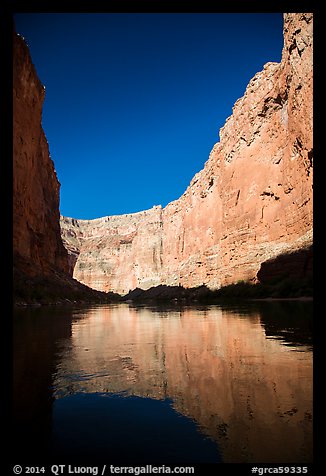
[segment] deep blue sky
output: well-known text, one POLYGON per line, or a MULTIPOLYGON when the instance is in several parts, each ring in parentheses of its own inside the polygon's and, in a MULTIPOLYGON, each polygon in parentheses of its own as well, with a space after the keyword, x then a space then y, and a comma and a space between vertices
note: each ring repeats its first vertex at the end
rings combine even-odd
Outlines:
POLYGON ((163 206, 179 197, 184 192, 195 173, 202 169, 214 144, 219 140, 219 131, 232 111, 235 101, 242 96, 249 81, 269 61, 280 61, 283 42, 282 32, 283 20, 281 13, 192 13, 144 13, 84 14, 31 13, 14 15, 16 30, 27 40, 38 75, 46 88, 46 97, 43 110, 43 126, 61 186, 60 212, 66 216, 88 219, 109 215, 136 212, 159 204, 163 206))

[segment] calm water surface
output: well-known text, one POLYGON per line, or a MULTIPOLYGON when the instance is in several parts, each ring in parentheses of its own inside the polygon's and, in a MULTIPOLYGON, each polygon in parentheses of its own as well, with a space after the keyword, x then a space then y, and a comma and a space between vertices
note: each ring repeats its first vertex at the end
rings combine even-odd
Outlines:
POLYGON ((73 458, 102 460, 107 463, 151 464, 225 462, 312 463, 312 346, 311 337, 312 303, 294 302, 265 302, 245 306, 161 307, 144 307, 125 304, 99 306, 85 309, 58 309, 42 308, 16 311, 14 322, 14 401, 15 446, 17 455, 35 462, 41 457, 61 458, 59 462, 73 458))

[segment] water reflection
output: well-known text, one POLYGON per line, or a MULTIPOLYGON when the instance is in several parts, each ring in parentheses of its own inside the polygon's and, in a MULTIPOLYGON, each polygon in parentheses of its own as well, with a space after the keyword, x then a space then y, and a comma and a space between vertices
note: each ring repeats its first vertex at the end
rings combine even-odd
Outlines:
MULTIPOLYGON (((48 341, 39 335, 44 344, 37 347, 33 330, 29 331, 29 344, 23 354, 21 346, 17 352, 20 356, 16 362, 17 380, 25 381, 27 368, 34 380, 37 372, 46 388, 50 388, 49 378, 54 392, 47 397, 56 399, 54 415, 56 430, 60 419, 60 405, 77 395, 110 395, 123 392, 126 396, 145 397, 163 402, 171 400, 174 410, 195 421, 203 434, 217 442, 223 462, 310 462, 312 458, 312 362, 311 343, 308 330, 299 333, 309 320, 310 307, 303 306, 304 315, 299 319, 296 305, 281 309, 287 316, 287 321, 273 303, 265 303, 265 307, 256 304, 252 309, 209 306, 198 308, 156 308, 134 307, 126 304, 107 306, 84 310, 76 310, 69 316, 61 319, 57 328, 48 333, 48 341), (36 353, 30 354, 30 341, 36 353), (64 325, 70 318, 71 328, 64 325), (23 355, 30 355, 27 362, 23 355), (38 370, 41 361, 42 370, 38 370)), ((46 317, 42 322, 46 327, 48 321, 54 321, 46 317)), ((18 331, 20 346, 25 345, 18 331)), ((23 397, 17 393, 18 401, 23 397)), ((24 392, 35 391, 27 388, 24 392)), ((29 322, 27 328, 34 326, 29 322)), ((26 405, 21 409, 26 412, 26 405)))
POLYGON ((285 301, 283 302, 275 302, 271 304, 264 302, 259 303, 258 307, 261 317, 261 322, 264 328, 266 336, 279 339, 286 345, 294 347, 299 350, 305 351, 307 347, 312 351, 312 345, 313 329, 312 324, 313 306, 313 302, 301 302, 293 303, 285 301))
POLYGON ((217 463, 221 462, 216 443, 211 439, 203 437, 192 420, 181 415, 172 408, 172 401, 168 399, 162 400, 106 393, 80 393, 57 399, 54 408, 54 424, 52 440, 52 446, 57 458, 68 463, 74 460, 99 462, 122 465, 131 462, 135 465, 157 464, 182 464, 217 463))
POLYGON ((52 407, 54 400, 52 392, 53 376, 56 370, 58 348, 63 344, 65 348, 71 337, 72 311, 68 309, 64 312, 54 309, 21 309, 14 312, 13 339, 13 403, 12 444, 16 454, 24 458, 28 461, 33 461, 34 454, 44 455, 48 448, 48 443, 52 430, 52 407))

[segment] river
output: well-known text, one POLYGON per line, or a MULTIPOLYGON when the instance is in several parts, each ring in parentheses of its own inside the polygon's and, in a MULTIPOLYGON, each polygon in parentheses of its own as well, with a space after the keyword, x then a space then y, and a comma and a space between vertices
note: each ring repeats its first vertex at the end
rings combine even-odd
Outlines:
POLYGON ((14 318, 14 356, 13 365, 15 450, 18 457, 32 462, 46 457, 55 462, 96 459, 109 463, 131 464, 252 463, 312 463, 312 412, 313 382, 312 341, 312 302, 278 302, 196 306, 137 306, 129 303, 84 307, 46 307, 15 310, 14 318))

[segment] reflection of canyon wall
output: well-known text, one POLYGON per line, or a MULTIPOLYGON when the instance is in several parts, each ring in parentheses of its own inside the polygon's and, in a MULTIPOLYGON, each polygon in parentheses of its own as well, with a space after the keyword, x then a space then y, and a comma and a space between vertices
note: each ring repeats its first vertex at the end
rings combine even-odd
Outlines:
MULTIPOLYGON (((313 16, 308 13, 284 14, 284 44, 281 63, 268 63, 251 80, 243 96, 234 104, 233 113, 220 131, 220 142, 215 145, 202 171, 196 174, 184 194, 163 209, 157 208, 138 214, 104 218, 87 222, 62 218, 63 240, 76 263, 74 275, 78 280, 102 290, 112 290, 122 294, 137 286, 145 289, 158 283, 191 287, 204 284, 213 289, 240 280, 255 280, 262 263, 281 254, 304 248, 312 243, 312 186, 313 156, 312 130, 313 78, 313 16)), ((298 268, 290 266, 290 274, 298 268)))
POLYGON ((63 349, 62 360, 54 383, 58 397, 74 392, 123 392, 144 397, 173 399, 176 410, 196 420, 205 433, 218 441, 225 462, 297 462, 310 461, 312 454, 311 444, 312 378, 312 359, 310 351, 299 353, 275 340, 267 340, 258 314, 245 317, 220 310, 194 311, 189 309, 181 312, 155 313, 148 309, 136 309, 121 307, 94 310, 86 314, 86 318, 72 323, 72 340, 67 349, 63 349))
POLYGON ((71 337, 71 313, 69 309, 65 311, 65 315, 55 309, 48 309, 45 316, 41 309, 15 310, 15 316, 13 330, 14 344, 13 367, 13 407, 12 434, 14 438, 12 449, 15 449, 15 455, 22 461, 31 461, 40 457, 45 458, 47 449, 47 442, 51 434, 52 422, 52 405, 53 401, 52 388, 52 376, 56 367, 58 351, 60 347, 60 342, 71 337))

